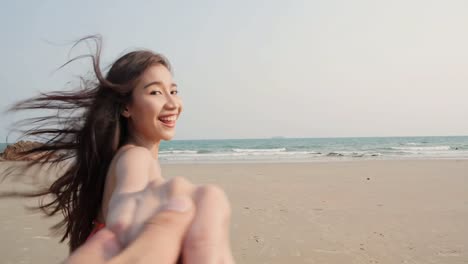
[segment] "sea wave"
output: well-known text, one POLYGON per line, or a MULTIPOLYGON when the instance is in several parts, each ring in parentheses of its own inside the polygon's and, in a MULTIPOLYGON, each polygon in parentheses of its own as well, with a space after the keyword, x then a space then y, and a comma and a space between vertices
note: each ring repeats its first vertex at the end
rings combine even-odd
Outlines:
POLYGON ((208 150, 199 150, 198 149, 197 154, 203 154, 214 153, 214 151, 208 150))
POLYGON ((413 142, 409 142, 407 143, 401 145, 415 146, 422 145, 423 145, 423 143, 413 142))
POLYGON ((449 146, 428 146, 426 147, 391 147, 390 149, 394 150, 409 151, 436 151, 451 150, 451 147, 449 146))
POLYGON ((336 152, 331 152, 329 153, 325 156, 332 157, 340 157, 344 156, 344 154, 336 152))
POLYGON ((336 152, 330 152, 324 155, 327 157, 350 157, 354 158, 369 157, 378 157, 383 156, 383 154, 378 152, 371 152, 365 151, 367 152, 346 151, 340 151, 336 152))
POLYGON ((264 149, 245 149, 233 148, 232 151, 237 152, 247 152, 245 153, 252 152, 282 152, 286 151, 286 148, 282 148, 264 149))
POLYGON ((455 158, 468 158, 468 138, 439 139, 426 142, 423 138, 394 139, 390 138, 386 140, 376 139, 313 139, 309 140, 303 139, 299 141, 291 139, 280 143, 267 140, 261 140, 231 141, 233 140, 206 142, 179 142, 173 146, 169 145, 160 152, 161 160, 176 161, 254 161, 291 161, 352 160, 368 160, 434 158, 438 159, 455 158))
POLYGON ((159 151, 159 154, 196 154, 199 152, 196 150, 169 150, 165 151, 159 151))

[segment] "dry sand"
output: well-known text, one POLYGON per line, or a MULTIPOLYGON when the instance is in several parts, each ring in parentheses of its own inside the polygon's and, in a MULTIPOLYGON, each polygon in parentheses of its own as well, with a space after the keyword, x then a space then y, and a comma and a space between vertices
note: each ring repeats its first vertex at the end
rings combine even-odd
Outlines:
MULTIPOLYGON (((286 263, 412 263, 468 263, 468 160, 438 160, 434 161, 366 161, 311 163, 259 164, 181 164, 163 165, 163 174, 168 178, 175 176, 186 176, 196 183, 215 183, 224 188, 230 199, 233 211, 232 224, 232 247, 237 263, 286 263)), ((0 263, 59 263, 67 254, 67 246, 58 244, 58 239, 49 235, 48 227, 59 219, 44 219, 37 213, 26 211, 23 206, 27 201, 15 199, 2 199, 0 203, 0 263)), ((0 190, 12 189, 13 183, 1 183, 0 190)), ((1 163, 3 168, 9 163, 1 163)))

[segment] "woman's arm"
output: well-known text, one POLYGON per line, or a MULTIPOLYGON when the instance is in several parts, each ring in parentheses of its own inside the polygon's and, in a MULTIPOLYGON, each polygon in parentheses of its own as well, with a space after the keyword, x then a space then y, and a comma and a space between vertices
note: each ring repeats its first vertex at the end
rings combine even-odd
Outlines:
POLYGON ((154 161, 149 151, 142 147, 133 147, 124 151, 116 161, 115 172, 115 186, 109 201, 106 219, 106 224, 109 228, 118 233, 125 233, 133 221, 138 205, 140 193, 143 192, 149 183, 151 166, 154 161))

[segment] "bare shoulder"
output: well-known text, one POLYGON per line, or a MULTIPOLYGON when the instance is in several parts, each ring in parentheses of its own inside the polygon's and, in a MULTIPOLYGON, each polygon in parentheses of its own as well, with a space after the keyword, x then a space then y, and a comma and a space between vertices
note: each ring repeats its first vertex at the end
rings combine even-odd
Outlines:
POLYGON ((132 146, 118 152, 115 158, 115 171, 116 187, 121 192, 138 191, 144 188, 149 183, 149 174, 153 161, 150 151, 145 148, 136 146, 132 146))
POLYGON ((115 162, 117 163, 117 166, 128 165, 128 163, 133 163, 138 162, 141 166, 141 163, 147 163, 149 164, 151 162, 152 158, 151 154, 149 150, 143 147, 136 146, 132 146, 124 149, 118 152, 115 158, 116 158, 115 162))

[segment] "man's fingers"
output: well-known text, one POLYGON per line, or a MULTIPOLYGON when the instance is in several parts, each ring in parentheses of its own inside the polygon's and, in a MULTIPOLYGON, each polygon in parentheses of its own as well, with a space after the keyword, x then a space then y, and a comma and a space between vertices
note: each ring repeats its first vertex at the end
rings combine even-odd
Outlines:
POLYGON ((98 264, 105 263, 115 256, 121 251, 121 247, 119 243, 117 238, 114 233, 107 229, 102 229, 94 235, 84 244, 79 248, 67 259, 65 263, 68 264, 94 263, 98 264))
POLYGON ((218 187, 211 185, 207 185, 198 188, 194 195, 196 207, 196 215, 186 235, 183 248, 183 255, 184 263, 191 264, 204 264, 227 263, 233 263, 233 261, 228 261, 230 256, 230 252, 225 252, 224 249, 229 247, 229 232, 230 208, 227 198, 223 191, 218 187))
POLYGON ((180 196, 171 199, 152 217, 146 222, 142 231, 134 241, 126 248, 122 254, 117 257, 116 263, 128 263, 137 260, 141 260, 140 262, 148 261, 149 264, 157 261, 158 264, 171 264, 176 263, 180 253, 184 236, 194 216, 194 206, 192 200, 188 197, 180 196))

